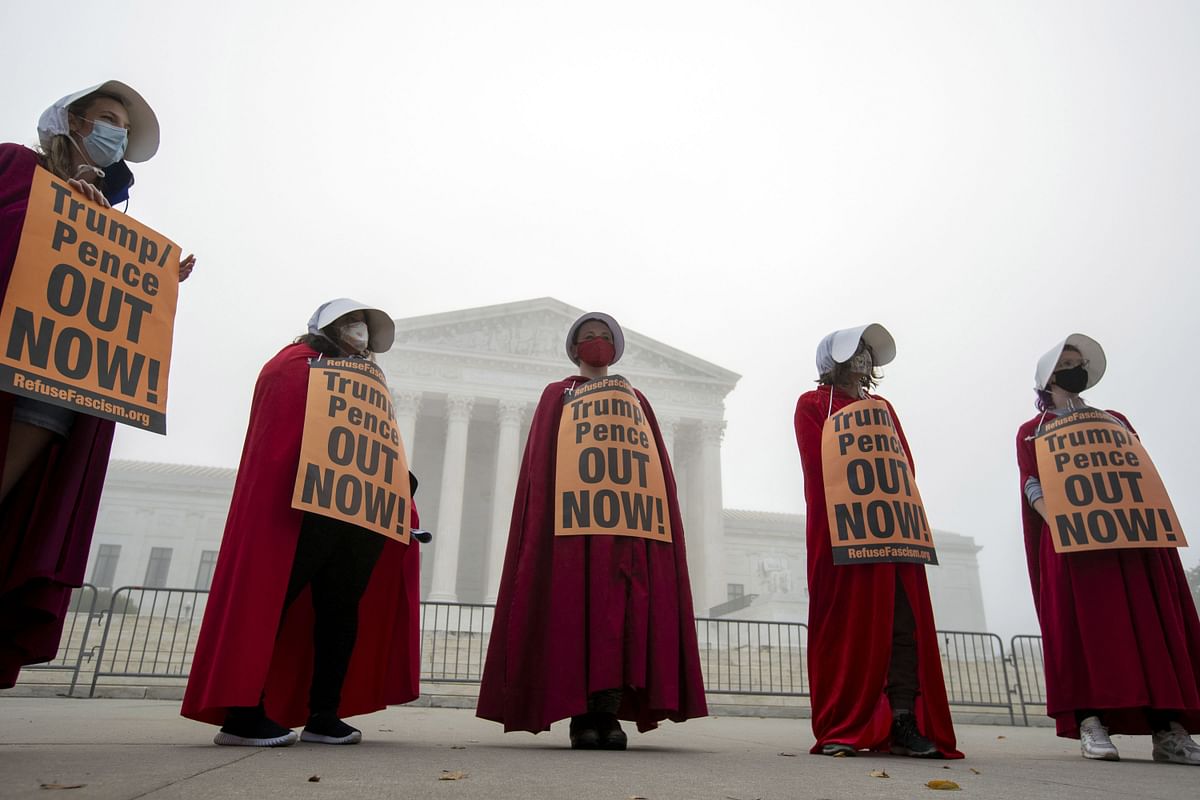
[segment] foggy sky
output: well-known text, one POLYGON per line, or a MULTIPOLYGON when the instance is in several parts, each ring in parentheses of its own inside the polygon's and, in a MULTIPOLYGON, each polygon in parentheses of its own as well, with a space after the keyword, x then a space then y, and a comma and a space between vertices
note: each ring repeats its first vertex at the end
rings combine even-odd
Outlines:
POLYGON ((1000 633, 1035 631, 1020 530, 1014 431, 1032 412, 1036 358, 1070 332, 1086 332, 1104 345, 1110 368, 1089 401, 1128 413, 1167 483, 1185 530, 1200 538, 1195 429, 1186 415, 1200 387, 1192 356, 1196 340, 1200 18, 1192 2, 1000 2, 460 2, 394 3, 111 3, 5 4, 0 19, 10 35, 0 57, 6 79, 0 122, 2 139, 33 144, 37 114, 61 95, 112 77, 129 82, 153 104, 164 129, 160 154, 139 167, 129 212, 199 255, 195 276, 181 288, 167 438, 120 428, 113 457, 230 466, 237 464, 254 375, 324 299, 349 294, 404 317, 543 296, 613 313, 626 326, 744 375, 728 402, 723 461, 725 507, 803 512, 802 478, 790 421, 797 395, 813 386, 815 343, 830 330, 877 320, 893 331, 899 350, 880 391, 895 404, 912 446, 922 494, 934 526, 976 537, 989 624, 1000 633))

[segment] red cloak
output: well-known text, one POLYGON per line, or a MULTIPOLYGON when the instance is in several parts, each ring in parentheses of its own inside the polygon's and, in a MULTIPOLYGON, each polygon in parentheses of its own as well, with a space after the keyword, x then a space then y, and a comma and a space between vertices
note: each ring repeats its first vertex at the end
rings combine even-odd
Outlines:
MULTIPOLYGON (((78 413, 66 440, 58 436, 34 462, 0 508, 0 689, 13 686, 22 666, 55 658, 72 589, 82 584, 114 432, 114 422, 78 413)), ((23 227, 33 175, 40 160, 35 152, 19 145, 0 144, 0 303, 6 292, 23 227)), ((14 396, 0 391, 0 460, 7 449, 14 396)))
MULTIPOLYGON (((823 426, 830 412, 830 392, 834 412, 857 400, 823 385, 800 396, 793 420, 805 478, 809 603, 809 634, 808 665, 811 689, 812 725, 816 742, 811 751, 818 754, 826 743, 840 743, 867 750, 889 752, 892 711, 885 692, 891 656, 896 582, 900 582, 915 616, 919 690, 914 708, 919 729, 946 758, 960 758, 945 689, 925 566, 913 563, 880 563, 834 566, 824 488, 821 442, 823 426)), ((887 403, 914 476, 911 451, 894 409, 887 403)))
MULTIPOLYGON (((310 588, 304 590, 280 619, 304 512, 290 506, 299 461, 310 359, 319 354, 304 344, 286 346, 263 369, 256 384, 245 443, 210 594, 181 712, 185 717, 222 725, 229 707, 257 705, 264 690, 267 715, 288 728, 304 724, 308 718, 308 696, 313 663, 313 614, 310 588)), ((415 542, 407 546, 388 539, 360 603, 358 635, 343 688, 339 717, 351 717, 413 700, 419 695, 419 555, 415 542)), ((411 518, 413 526, 419 525, 414 507, 411 518)))
POLYGON ((505 560, 476 715, 504 724, 505 731, 523 730, 538 734, 557 720, 586 713, 589 693, 622 686, 626 688, 619 718, 635 721, 640 731, 652 730, 663 718, 678 722, 707 714, 676 485, 653 410, 643 394, 636 392, 656 439, 665 475, 672 535, 671 544, 623 536, 600 535, 555 537, 553 519, 557 436, 565 391, 586 380, 578 376, 547 385, 535 412, 518 481, 505 560))
MULTIPOLYGON (((1100 710, 1110 733, 1151 734, 1146 709, 1176 711, 1177 721, 1192 733, 1200 733, 1200 623, 1178 553, 1174 548, 1124 549, 1065 554, 1055 552, 1048 524, 1028 503, 1023 489, 1029 477, 1039 477, 1034 437, 1043 414, 1021 425, 1016 440, 1021 490, 1021 504, 1026 552, 1034 602, 1042 632, 1048 715, 1055 719, 1058 736, 1079 739, 1075 710, 1100 710)), ((1113 416, 1134 431, 1123 415, 1110 411, 1113 416)))

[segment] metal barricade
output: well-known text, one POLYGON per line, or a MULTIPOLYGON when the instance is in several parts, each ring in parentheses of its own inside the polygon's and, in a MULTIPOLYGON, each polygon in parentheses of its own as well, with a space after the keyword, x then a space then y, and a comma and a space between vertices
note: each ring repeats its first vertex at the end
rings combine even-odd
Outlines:
POLYGON ((807 625, 798 622, 754 621, 717 618, 697 618, 695 622, 700 649, 700 657, 706 692, 722 694, 780 696, 808 696, 806 655, 807 651, 807 625))
POLYGON ((1046 695, 1043 646, 1042 637, 1035 635, 1017 635, 1012 637, 1010 644, 1011 660, 1016 676, 1023 716, 1028 726, 1027 706, 1032 706, 1040 713, 1045 713, 1046 695))
POLYGON ((89 697, 93 697, 101 677, 135 678, 169 678, 184 679, 188 676, 202 614, 199 608, 209 593, 205 590, 126 586, 114 591, 95 664, 89 697))
POLYGON ((481 680, 495 609, 495 605, 437 602, 422 602, 421 607, 421 681, 476 683, 481 680))
POLYGON ((66 614, 58 651, 52 661, 25 666, 22 670, 47 671, 64 671, 72 674, 67 695, 73 696, 84 659, 92 657, 88 649, 88 640, 96 611, 95 607, 98 594, 97 587, 89 583, 85 583, 80 587, 73 590, 66 614))
POLYGON ((1015 725, 1013 690, 1009 680, 1003 643, 999 636, 989 633, 960 631, 941 630, 937 632, 948 701, 951 705, 971 707, 990 707, 1008 710, 1011 723, 1015 725))

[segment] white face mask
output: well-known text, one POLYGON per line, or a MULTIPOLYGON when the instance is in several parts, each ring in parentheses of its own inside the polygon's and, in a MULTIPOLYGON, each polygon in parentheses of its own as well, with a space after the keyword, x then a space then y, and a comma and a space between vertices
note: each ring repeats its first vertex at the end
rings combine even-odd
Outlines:
POLYGON ((338 331, 341 341, 356 352, 362 352, 367 349, 369 342, 369 330, 366 322, 352 322, 339 326, 338 331))

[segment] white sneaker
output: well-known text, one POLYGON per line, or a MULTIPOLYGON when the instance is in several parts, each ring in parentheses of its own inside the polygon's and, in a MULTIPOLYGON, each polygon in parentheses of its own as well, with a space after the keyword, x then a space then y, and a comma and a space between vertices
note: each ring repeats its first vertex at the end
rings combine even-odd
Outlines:
POLYGON ((1080 724, 1080 730, 1081 752, 1083 757, 1089 759, 1118 761, 1120 759, 1118 751, 1111 741, 1106 727, 1101 724, 1098 716, 1091 716, 1084 719, 1080 724))
POLYGON ((1152 756, 1154 761, 1193 765, 1200 765, 1200 745, 1195 742, 1178 722, 1171 722, 1169 730, 1153 733, 1152 738, 1153 745, 1152 756))

